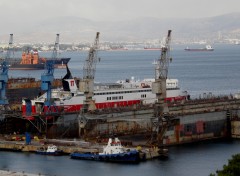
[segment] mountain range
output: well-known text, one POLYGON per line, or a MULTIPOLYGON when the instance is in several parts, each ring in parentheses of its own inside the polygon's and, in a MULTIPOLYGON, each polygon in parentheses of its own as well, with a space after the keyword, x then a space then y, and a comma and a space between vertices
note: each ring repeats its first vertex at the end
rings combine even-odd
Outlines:
POLYGON ((205 40, 214 40, 219 39, 219 34, 225 38, 229 37, 240 38, 240 13, 232 13, 219 16, 204 18, 199 18, 195 19, 189 18, 182 19, 176 18, 171 18, 167 19, 147 17, 143 18, 132 19, 125 21, 95 21, 83 18, 69 16, 65 17, 51 18, 41 21, 33 21, 29 22, 25 20, 21 22, 19 20, 15 23, 11 23, 1 26, 0 42, 4 41, 8 41, 9 34, 13 32, 15 41, 19 43, 54 43, 56 33, 60 33, 60 43, 74 43, 93 42, 96 32, 100 32, 100 41, 118 42, 143 41, 157 39, 162 39, 167 33, 167 29, 172 29, 173 40, 178 42, 182 41, 205 40))

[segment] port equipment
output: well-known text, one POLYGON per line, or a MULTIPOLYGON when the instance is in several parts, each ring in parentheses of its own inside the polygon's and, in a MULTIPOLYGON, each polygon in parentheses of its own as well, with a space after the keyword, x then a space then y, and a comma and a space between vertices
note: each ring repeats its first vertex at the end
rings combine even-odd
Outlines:
POLYGON ((7 52, 5 57, 2 61, 0 65, 0 97, 1 95, 0 100, 0 105, 5 105, 9 104, 8 101, 7 97, 6 96, 6 85, 8 81, 8 77, 9 63, 8 65, 10 58, 11 54, 13 50, 13 34, 10 34, 10 36, 7 52))
POLYGON ((169 111, 167 103, 165 102, 166 94, 166 80, 168 76, 168 72, 169 64, 172 59, 170 56, 170 50, 171 34, 172 30, 168 30, 168 33, 164 43, 163 44, 161 48, 161 54, 159 59, 157 60, 155 68, 155 81, 152 85, 152 90, 156 95, 157 101, 155 104, 155 116, 158 119, 153 121, 153 126, 156 128, 157 132, 157 138, 153 140, 158 143, 162 143, 163 136, 165 132, 168 125, 169 117, 168 118, 169 111))
POLYGON ((55 112, 55 113, 57 112, 57 108, 56 108, 51 100, 51 90, 52 86, 51 86, 54 79, 54 61, 57 57, 59 45, 59 34, 56 34, 56 40, 54 46, 52 55, 52 59, 50 61, 46 61, 45 66, 45 71, 41 76, 41 82, 42 82, 41 86, 41 90, 46 91, 47 91, 47 95, 46 100, 44 105, 45 107, 45 113, 47 114, 55 112), (53 107, 55 108, 50 108, 53 107))
POLYGON ((96 68, 96 63, 101 60, 98 57, 99 39, 100 32, 97 32, 96 35, 93 45, 91 46, 84 64, 83 71, 83 79, 80 83, 80 87, 79 85, 80 91, 83 91, 86 98, 85 103, 84 101, 83 111, 86 112, 90 110, 95 110, 96 108, 94 100, 92 99, 94 92, 94 80, 96 68))
POLYGON ((80 80, 79 86, 79 90, 83 92, 84 92, 85 100, 83 103, 83 107, 80 112, 78 116, 79 133, 79 137, 85 136, 84 135, 84 128, 88 121, 86 117, 85 118, 85 113, 89 112, 90 111, 96 110, 96 107, 94 99, 93 101, 94 89, 94 80, 96 69, 96 63, 101 60, 98 58, 99 42, 99 37, 100 33, 98 32, 97 31, 96 36, 93 45, 91 46, 89 50, 88 55, 84 63, 83 70, 83 78, 84 79, 80 80))

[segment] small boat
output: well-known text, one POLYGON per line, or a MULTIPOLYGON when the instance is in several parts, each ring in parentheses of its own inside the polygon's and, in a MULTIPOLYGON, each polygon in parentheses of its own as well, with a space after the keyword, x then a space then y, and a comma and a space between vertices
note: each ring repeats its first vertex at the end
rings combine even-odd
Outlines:
POLYGON ((46 149, 46 147, 40 147, 36 152, 37 154, 46 155, 51 155, 58 156, 63 154, 63 151, 62 150, 58 150, 57 146, 53 145, 49 145, 46 149))
POLYGON ((90 160, 99 161, 112 162, 131 163, 136 163, 140 162, 140 156, 138 151, 134 149, 134 150, 127 149, 122 146, 120 140, 117 138, 116 137, 113 141, 111 138, 109 138, 107 146, 105 146, 102 153, 83 153, 75 152, 69 155, 73 159, 90 160))
POLYGON ((187 51, 214 51, 214 50, 211 45, 207 45, 203 48, 190 48, 188 47, 183 50, 187 51))

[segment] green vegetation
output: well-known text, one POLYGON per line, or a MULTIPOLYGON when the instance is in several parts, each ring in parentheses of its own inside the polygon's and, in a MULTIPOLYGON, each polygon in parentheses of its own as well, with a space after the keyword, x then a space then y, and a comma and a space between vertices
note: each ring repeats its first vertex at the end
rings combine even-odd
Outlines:
MULTIPOLYGON (((240 176, 240 154, 235 154, 237 155, 233 155, 232 157, 233 158, 228 161, 228 165, 224 165, 222 170, 220 170, 216 171, 217 176, 236 176, 240 176)), ((216 176, 215 174, 210 174, 210 176, 216 176)))

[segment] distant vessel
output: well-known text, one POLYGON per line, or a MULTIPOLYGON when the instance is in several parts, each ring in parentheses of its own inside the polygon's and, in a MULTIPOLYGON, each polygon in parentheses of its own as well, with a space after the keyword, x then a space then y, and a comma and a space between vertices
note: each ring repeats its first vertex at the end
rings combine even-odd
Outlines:
POLYGON ((104 147, 103 152, 104 153, 96 153, 98 154, 92 153, 83 153, 77 152, 70 154, 70 156, 72 159, 91 160, 98 161, 115 162, 132 163, 136 163, 140 162, 140 156, 138 151, 134 149, 135 150, 128 150, 122 146, 120 140, 117 138, 116 137, 113 141, 110 137, 107 146, 104 147))
POLYGON ((11 59, 8 61, 10 66, 9 67, 10 70, 39 70, 44 69, 45 63, 42 59, 40 59, 37 51, 31 51, 27 50, 27 51, 22 53, 22 58, 20 59, 11 59))
POLYGON ((144 47, 144 50, 159 50, 160 52, 161 48, 159 47, 144 47))
POLYGON ((211 45, 207 45, 203 48, 190 48, 188 47, 183 50, 187 51, 214 51, 214 50, 211 45))
POLYGON ((31 51, 27 50, 22 53, 22 58, 20 59, 12 59, 8 61, 10 66, 9 67, 10 70, 40 70, 44 69, 46 61, 47 62, 54 61, 54 67, 57 68, 66 68, 66 64, 68 63, 71 58, 58 58, 54 59, 42 58, 39 57, 38 51, 31 51))

